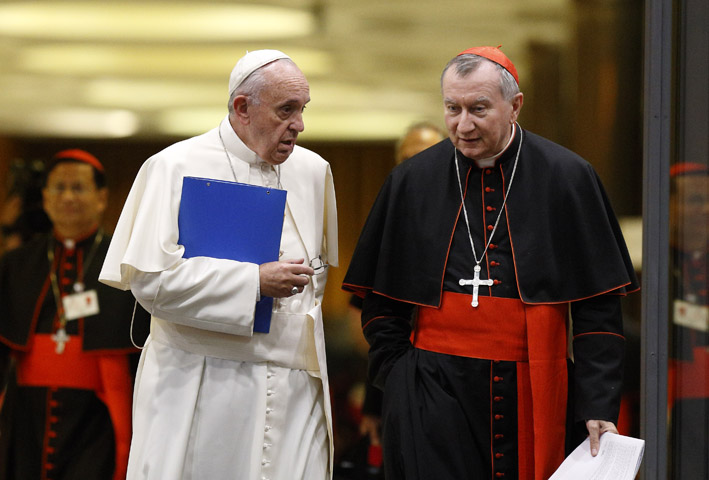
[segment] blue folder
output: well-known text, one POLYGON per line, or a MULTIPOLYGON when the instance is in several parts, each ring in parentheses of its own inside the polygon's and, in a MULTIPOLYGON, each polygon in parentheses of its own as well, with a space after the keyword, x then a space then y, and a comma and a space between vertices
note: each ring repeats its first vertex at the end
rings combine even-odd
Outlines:
MULTIPOLYGON (((286 199, 286 191, 282 190, 228 181, 191 177, 184 177, 178 221, 179 235, 178 243, 185 248, 184 258, 200 256, 227 259, 260 264, 278 260, 283 224, 286 199)), ((256 305, 254 325, 254 332, 269 333, 273 298, 263 296, 256 305)))

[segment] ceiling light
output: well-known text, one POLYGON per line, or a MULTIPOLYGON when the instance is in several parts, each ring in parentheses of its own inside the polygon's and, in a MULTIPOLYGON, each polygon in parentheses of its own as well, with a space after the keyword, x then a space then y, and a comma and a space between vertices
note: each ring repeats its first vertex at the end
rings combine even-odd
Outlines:
POLYGON ((0 5, 0 34, 19 38, 57 40, 167 41, 174 42, 256 40, 299 37, 313 33, 315 26, 315 20, 310 12, 274 6, 209 3, 92 2, 63 2, 37 1, 0 5))
POLYGON ((102 78, 96 80, 88 81, 82 91, 84 100, 90 105, 106 107, 121 107, 139 111, 147 111, 182 106, 222 105, 225 112, 228 97, 223 84, 219 82, 201 81, 184 81, 149 79, 143 80, 102 78))
MULTIPOLYGON (((390 140, 398 138, 407 127, 423 119, 420 114, 385 110, 333 111, 318 110, 308 108, 304 116, 305 130, 298 138, 304 141, 365 140, 390 140)), ((198 135, 216 127, 226 114, 225 108, 201 108, 199 109, 169 109, 160 114, 157 123, 157 130, 164 135, 187 137, 198 135)))
POLYGON ((7 111, 0 111, 0 121, 2 121, 4 130, 54 137, 91 138, 121 138, 133 135, 138 131, 139 121, 134 113, 124 110, 102 110, 73 108, 61 109, 49 109, 26 111, 20 118, 7 111))
MULTIPOLYGON (((114 75, 139 77, 184 76, 197 78, 220 77, 224 79, 224 91, 227 91, 228 77, 235 64, 247 51, 263 47, 250 48, 244 45, 224 46, 169 46, 122 45, 78 44, 65 43, 55 44, 32 45, 19 49, 17 53, 16 68, 35 73, 48 73, 58 75, 114 75)), ((284 48, 284 52, 290 56, 306 75, 321 75, 330 71, 331 67, 330 55, 317 50, 302 48, 284 48)))

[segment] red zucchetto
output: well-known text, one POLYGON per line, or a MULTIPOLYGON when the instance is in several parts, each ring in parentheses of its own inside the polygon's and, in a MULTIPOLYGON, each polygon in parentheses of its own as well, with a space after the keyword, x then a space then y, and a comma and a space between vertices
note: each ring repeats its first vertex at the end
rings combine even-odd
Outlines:
POLYGON ((472 54, 480 56, 500 65, 508 71, 514 78, 519 86, 519 80, 516 68, 507 56, 500 50, 500 46, 497 47, 485 46, 480 47, 472 47, 458 54, 458 56, 465 54, 472 54))

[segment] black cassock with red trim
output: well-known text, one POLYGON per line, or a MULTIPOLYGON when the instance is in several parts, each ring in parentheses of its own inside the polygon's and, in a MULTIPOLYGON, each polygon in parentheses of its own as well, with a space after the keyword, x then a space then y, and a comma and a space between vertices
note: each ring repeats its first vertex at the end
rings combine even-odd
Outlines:
MULTIPOLYGON (((472 294, 472 287, 459 285, 459 279, 473 279, 474 259, 463 214, 456 167, 460 171, 472 238, 478 260, 491 240, 482 262, 481 278, 495 281, 492 287, 480 287, 481 302, 487 296, 519 299, 526 304, 570 303, 574 328, 576 365, 569 388, 578 394, 568 416, 577 423, 589 418, 616 421, 622 378, 623 341, 619 297, 639 288, 620 228, 597 174, 588 162, 565 148, 517 127, 514 140, 491 168, 481 168, 458 152, 458 168, 452 143, 447 139, 396 167, 385 182, 365 224, 343 283, 344 289, 365 297, 363 308, 364 333, 370 344, 370 376, 381 389, 393 367, 407 380, 392 381, 385 394, 385 466, 389 458, 387 477, 426 478, 427 474, 476 475, 482 473, 516 475, 516 446, 501 445, 495 457, 490 425, 477 414, 499 408, 488 401, 488 386, 494 377, 514 379, 514 365, 413 349, 409 339, 414 308, 439 308, 443 291, 472 294), (430 455, 431 449, 421 447, 436 437, 422 422, 406 431, 387 423, 388 408, 402 409, 402 396, 409 396, 407 415, 436 410, 441 425, 470 424, 469 430, 478 433, 445 451, 461 451, 459 455, 430 455), (461 409, 452 408, 436 395, 415 398, 423 391, 434 392, 432 386, 452 396, 461 409), (388 457, 386 446, 391 440, 390 450, 409 452, 403 462, 388 457), (503 208, 521 137, 522 143, 512 185, 503 208), (475 451, 493 452, 492 457, 475 460, 475 451)), ((515 438, 513 421, 506 439, 515 438)), ((513 403, 508 408, 512 417, 517 406, 513 403)), ((514 398, 515 385, 506 397, 514 398)), ((471 322, 476 320, 471 307, 471 322)))
MULTIPOLYGON (((108 235, 96 242, 96 234, 92 234, 69 249, 51 235, 44 235, 5 255, 0 262, 0 379, 9 384, 0 415, 2 430, 0 441, 0 479, 113 478, 116 461, 125 462, 130 434, 130 404, 132 381, 128 355, 139 351, 131 344, 130 329, 134 306, 132 295, 98 283, 97 279, 110 241, 108 235), (52 338, 58 327, 57 304, 50 281, 48 251, 51 247, 55 261, 56 284, 62 296, 73 292, 76 281, 83 283, 86 291, 96 290, 100 313, 67 322, 66 329, 69 339, 61 354, 56 353, 56 345, 52 338), (11 357, 16 360, 16 369, 1 371, 11 357)), ((135 342, 144 343, 149 326, 149 315, 138 305, 133 332, 135 342)))

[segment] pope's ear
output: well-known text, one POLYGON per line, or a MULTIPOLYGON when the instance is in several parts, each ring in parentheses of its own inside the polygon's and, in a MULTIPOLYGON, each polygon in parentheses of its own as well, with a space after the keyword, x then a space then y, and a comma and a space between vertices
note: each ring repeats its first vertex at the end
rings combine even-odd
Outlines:
POLYGON ((245 124, 249 123, 248 100, 245 95, 237 95, 233 101, 234 113, 239 122, 245 124))

